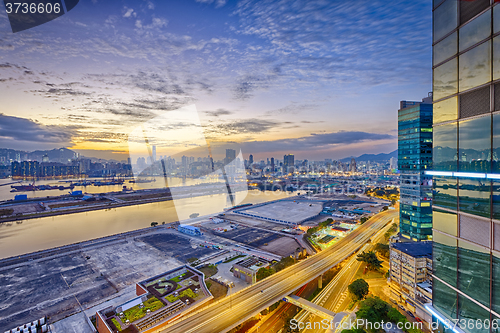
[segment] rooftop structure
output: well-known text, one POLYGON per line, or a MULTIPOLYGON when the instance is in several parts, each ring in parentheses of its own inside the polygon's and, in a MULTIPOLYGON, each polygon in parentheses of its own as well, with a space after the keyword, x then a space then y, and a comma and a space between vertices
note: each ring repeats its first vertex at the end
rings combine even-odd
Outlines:
POLYGON ((417 316, 430 323, 431 315, 425 308, 425 304, 429 303, 432 298, 432 293, 428 291, 433 289, 431 284, 432 278, 432 241, 423 241, 421 242, 407 242, 391 243, 390 254, 390 281, 391 299, 397 303, 403 305, 411 311, 417 316))
POLYGON ((142 333, 147 333, 155 331, 213 299, 204 282, 205 277, 203 273, 189 266, 183 266, 156 276, 136 284, 136 293, 137 297, 116 307, 108 307, 97 312, 96 315, 97 329, 99 333, 127 332, 142 333))
POLYGON ((269 262, 263 260, 255 257, 251 257, 242 260, 233 265, 233 272, 234 276, 252 284, 257 282, 256 274, 259 269, 269 266, 269 262))

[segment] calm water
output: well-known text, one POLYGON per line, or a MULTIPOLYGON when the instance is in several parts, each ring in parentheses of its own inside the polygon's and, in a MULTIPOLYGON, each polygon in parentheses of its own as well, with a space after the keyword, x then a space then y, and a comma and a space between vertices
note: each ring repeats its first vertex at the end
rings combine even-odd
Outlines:
MULTIPOLYGON (((196 213, 204 215, 220 212, 226 207, 230 206, 227 194, 217 194, 176 200, 175 202, 169 201, 117 208, 35 219, 18 222, 0 223, 0 258, 4 258, 92 239, 148 227, 154 221, 161 223, 177 221, 177 211, 196 213)), ((287 197, 292 194, 281 192, 263 192, 255 191, 249 191, 246 197, 240 197, 245 193, 237 194, 237 199, 243 203, 258 203, 287 197)))
MULTIPOLYGON (((73 190, 80 190, 87 193, 96 193, 121 191, 124 185, 125 186, 134 190, 149 189, 164 187, 165 182, 163 177, 148 177, 149 180, 155 180, 154 182, 146 183, 130 183, 127 179, 122 185, 96 186, 91 185, 87 186, 75 186, 73 190)), ((9 192, 12 190, 11 185, 2 185, 14 182, 10 179, 0 179, 0 201, 5 201, 14 198, 15 195, 20 194, 27 194, 29 198, 33 198, 64 195, 69 193, 70 189, 62 190, 29 191, 27 192, 9 192)), ((219 179, 207 178, 186 179, 174 177, 168 177, 167 179, 169 187, 196 185, 206 183, 213 183, 219 179)), ((45 185, 70 186, 68 180, 61 181, 55 180, 41 180, 36 181, 36 185, 45 185)), ((30 181, 22 181, 22 183, 11 184, 13 185, 27 185, 31 183, 30 181)), ((104 178, 92 178, 86 180, 89 181, 95 180, 98 181, 104 181, 104 178)), ((73 179, 74 183, 79 180, 73 179)))

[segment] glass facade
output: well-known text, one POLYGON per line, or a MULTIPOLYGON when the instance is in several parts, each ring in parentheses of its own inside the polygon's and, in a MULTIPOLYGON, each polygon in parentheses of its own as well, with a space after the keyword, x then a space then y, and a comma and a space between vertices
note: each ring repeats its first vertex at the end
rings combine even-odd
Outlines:
MULTIPOLYGON (((500 4, 493 0, 447 0, 433 2, 433 76, 434 108, 433 131, 433 170, 444 172, 439 176, 434 176, 433 183, 433 306, 444 318, 472 321, 496 320, 500 327, 500 163, 498 159, 500 148, 500 4)), ((473 325, 459 328, 466 332, 500 332, 492 327, 473 325)))
POLYGON ((417 241, 432 239, 432 177, 425 175, 425 171, 431 169, 432 163, 432 134, 433 108, 431 98, 426 98, 421 102, 401 101, 398 113, 398 168, 400 172, 400 232, 403 237, 417 241))

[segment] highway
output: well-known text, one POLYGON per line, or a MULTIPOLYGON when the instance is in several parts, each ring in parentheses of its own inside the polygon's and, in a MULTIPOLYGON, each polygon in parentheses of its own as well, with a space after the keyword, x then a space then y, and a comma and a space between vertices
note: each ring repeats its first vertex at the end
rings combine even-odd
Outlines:
MULTIPOLYGON (((313 302, 323 307, 336 313, 343 311, 346 309, 351 299, 348 295, 348 286, 353 280, 357 272, 363 269, 363 263, 356 260, 356 255, 353 255, 338 274, 334 278, 313 300, 313 302)), ((391 226, 391 224, 389 224, 372 237, 372 242, 364 245, 356 254, 365 251, 369 251, 373 250, 375 245, 383 239, 385 232, 387 232, 391 226)), ((323 318, 320 318, 302 310, 294 317, 300 322, 305 322, 310 321, 313 328, 314 326, 314 321, 318 323, 316 327, 321 327, 320 323, 323 318)), ((309 330, 313 333, 330 332, 330 330, 320 328, 318 329, 309 330)))
POLYGON ((398 215, 397 210, 388 210, 374 216, 343 239, 328 249, 306 259, 236 293, 222 299, 208 306, 181 318, 177 321, 158 330, 163 333, 187 333, 191 332, 202 333, 226 332, 274 303, 286 295, 290 294, 348 257, 358 250, 377 232, 398 215))

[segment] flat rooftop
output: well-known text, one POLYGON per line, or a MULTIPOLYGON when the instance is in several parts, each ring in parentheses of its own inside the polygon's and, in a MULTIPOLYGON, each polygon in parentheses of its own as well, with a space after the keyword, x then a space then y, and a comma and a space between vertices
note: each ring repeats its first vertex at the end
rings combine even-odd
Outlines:
POLYGON ((245 209, 240 209, 234 212, 241 214, 257 218, 261 218, 269 221, 276 220, 277 224, 280 221, 288 222, 292 224, 299 224, 304 221, 319 214, 323 208, 323 202, 321 202, 310 200, 302 200, 283 200, 255 207, 251 206, 245 209))
POLYGON ((423 257, 427 257, 432 258, 432 241, 423 241, 419 242, 404 242, 392 243, 392 247, 402 252, 415 258, 423 257))

